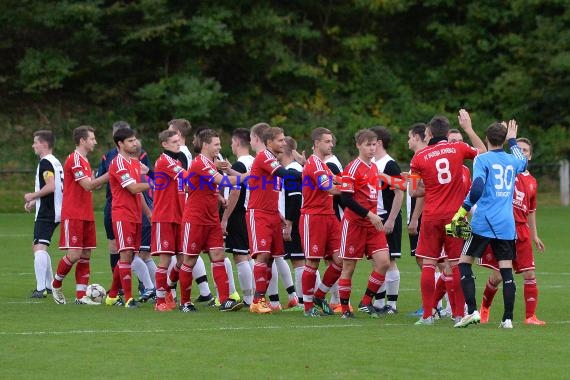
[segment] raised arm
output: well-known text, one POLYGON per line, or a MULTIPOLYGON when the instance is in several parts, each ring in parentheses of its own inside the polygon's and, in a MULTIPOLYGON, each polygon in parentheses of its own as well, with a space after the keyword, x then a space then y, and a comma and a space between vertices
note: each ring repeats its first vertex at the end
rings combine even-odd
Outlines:
POLYGON ((459 110, 458 120, 460 127, 465 131, 469 138, 473 146, 479 150, 479 153, 485 153, 487 150, 485 145, 476 133, 472 127, 471 119, 469 114, 464 108, 459 110))

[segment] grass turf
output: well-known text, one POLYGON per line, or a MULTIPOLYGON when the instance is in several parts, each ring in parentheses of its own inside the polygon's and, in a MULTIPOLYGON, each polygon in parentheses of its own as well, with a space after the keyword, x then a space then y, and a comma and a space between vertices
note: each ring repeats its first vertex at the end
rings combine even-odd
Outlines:
MULTIPOLYGON (((0 378, 156 378, 160 376, 172 378, 254 378, 289 379, 310 377, 336 379, 377 377, 472 378, 531 376, 543 378, 563 378, 570 370, 565 348, 570 334, 568 291, 570 284, 569 258, 566 253, 570 240, 566 225, 570 209, 549 206, 540 208, 538 214, 540 234, 548 253, 536 255, 538 285, 540 291, 537 315, 548 323, 545 327, 523 326, 524 307, 521 276, 515 276, 518 287, 515 311, 515 329, 508 331, 497 328, 503 308, 500 291, 495 300, 489 324, 454 330, 450 319, 438 321, 435 326, 412 326, 416 319, 406 315, 419 306, 419 271, 411 257, 405 256, 399 262, 402 277, 398 306, 400 314, 373 319, 357 312, 354 320, 342 320, 337 316, 310 320, 298 312, 284 312, 261 316, 245 311, 222 314, 215 309, 198 305, 199 313, 155 313, 149 303, 138 310, 100 306, 56 305, 51 299, 35 300, 27 298, 35 283, 30 245, 34 217, 24 214, 2 214, 0 221, 0 243, 4 267, 0 275, 0 309, 2 321, 0 329, 0 378)), ((91 282, 109 286, 111 279, 102 222, 97 223, 99 248, 93 253, 91 282)), ((365 287, 370 265, 364 261, 358 264, 353 283, 353 303, 356 307, 365 287)), ((475 268, 479 302, 488 272, 481 268, 475 268)), ((62 253, 55 248, 60 232, 56 232, 50 252, 54 269, 62 253)), ((73 271, 63 284, 67 299, 73 299, 73 271)))

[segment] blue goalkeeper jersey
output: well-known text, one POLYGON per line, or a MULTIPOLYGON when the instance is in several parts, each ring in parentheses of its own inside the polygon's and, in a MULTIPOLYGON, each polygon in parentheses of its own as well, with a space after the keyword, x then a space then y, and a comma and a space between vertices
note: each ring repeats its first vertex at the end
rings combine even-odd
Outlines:
POLYGON ((514 240, 516 236, 513 208, 513 196, 516 175, 525 170, 527 161, 519 147, 510 141, 511 155, 502 150, 493 150, 479 155, 475 158, 473 170, 473 184, 470 192, 467 196, 464 204, 470 207, 477 204, 471 222, 473 233, 486 237, 507 240, 514 240), (484 185, 482 195, 476 200, 472 193, 477 182, 481 185, 481 179, 484 185))

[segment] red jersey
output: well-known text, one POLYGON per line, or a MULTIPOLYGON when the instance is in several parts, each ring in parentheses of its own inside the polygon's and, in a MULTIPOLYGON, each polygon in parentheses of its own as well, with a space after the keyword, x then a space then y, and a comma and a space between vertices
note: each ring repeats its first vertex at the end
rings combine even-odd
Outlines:
POLYGON ((334 214, 333 203, 333 196, 325 190, 331 188, 332 184, 333 174, 324 162, 320 158, 315 155, 311 155, 307 160, 302 173, 302 191, 303 201, 301 213, 306 214, 334 214))
POLYGON ((94 221, 93 205, 92 200, 92 195, 91 191, 86 191, 79 183, 80 180, 92 177, 92 171, 88 160, 77 151, 73 151, 67 158, 64 165, 64 178, 61 219, 74 219, 79 220, 94 221))
POLYGON ((465 188, 464 198, 466 197, 470 190, 472 182, 471 177, 471 173, 468 167, 464 165, 463 166, 463 181, 465 188))
POLYGON ((155 180, 161 182, 155 182, 154 203, 152 218, 152 222, 160 222, 181 223, 184 209, 184 203, 180 200, 185 198, 185 194, 179 183, 179 179, 183 179, 187 177, 187 172, 183 169, 180 161, 171 157, 165 153, 161 153, 155 164, 155 180))
POLYGON ((221 175, 216 169, 214 162, 203 154, 199 154, 192 162, 189 172, 188 181, 189 193, 183 215, 183 221, 191 224, 204 225, 213 225, 220 224, 218 209, 218 198, 217 185, 213 183, 214 177, 221 175))
MULTIPOLYGON (((359 204, 368 210, 376 213, 378 195, 376 185, 378 182, 378 167, 373 163, 367 164, 358 157, 346 166, 342 174, 342 179, 341 192, 348 192, 353 193, 353 199, 359 204)), ((372 225, 368 219, 364 219, 353 211, 348 208, 345 208, 343 217, 351 221, 372 225)))
POLYGON ((142 194, 132 194, 126 187, 137 182, 141 175, 140 162, 133 158, 126 158, 120 152, 111 162, 109 169, 109 181, 112 197, 112 203, 111 216, 113 221, 119 221, 137 223, 142 223, 142 194))
POLYGON ((448 142, 444 140, 424 148, 417 152, 411 160, 411 173, 419 175, 424 183, 425 191, 425 199, 422 220, 430 220, 451 219, 461 206, 465 198, 465 186, 463 180, 463 160, 472 159, 478 154, 478 150, 462 142, 448 142))
POLYGON ((535 178, 527 171, 525 172, 518 174, 515 180, 515 187, 513 201, 514 218, 516 223, 527 223, 529 213, 536 211, 536 204, 537 182, 535 178))
POLYGON ((280 189, 280 178, 273 175, 281 166, 274 154, 270 150, 266 149, 257 154, 253 162, 247 186, 250 191, 250 196, 247 207, 248 209, 262 210, 267 212, 278 213, 278 201, 280 189))

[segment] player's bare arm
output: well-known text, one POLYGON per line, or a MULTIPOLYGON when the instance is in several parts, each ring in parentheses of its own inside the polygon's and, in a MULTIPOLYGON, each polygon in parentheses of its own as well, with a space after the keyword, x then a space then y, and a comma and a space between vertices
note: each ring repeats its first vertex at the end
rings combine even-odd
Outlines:
POLYGON ((109 178, 109 173, 107 172, 101 176, 94 179, 90 178, 84 178, 79 181, 80 186, 84 189, 84 190, 89 191, 95 190, 99 188, 104 184, 108 182, 109 178))
POLYGON ((540 253, 544 253, 545 247, 538 235, 537 233, 536 214, 535 212, 530 212, 528 216, 528 223, 531 235, 531 239, 532 239, 536 247, 539 251, 540 253))
POLYGON ((45 177, 44 176, 45 184, 39 191, 31 193, 25 193, 24 198, 26 203, 34 201, 39 198, 46 196, 52 193, 54 193, 55 189, 55 182, 53 174, 52 175, 45 177))
POLYGON ((459 110, 458 120, 460 127, 465 131, 474 147, 478 149, 481 154, 487 151, 486 145, 484 143, 476 133, 472 127, 471 119, 469 114, 464 108, 459 110))
POLYGON ((418 197, 420 198, 416 198, 416 201, 414 210, 410 218, 410 222, 408 225, 408 233, 411 235, 417 235, 418 233, 419 218, 421 215, 423 211, 424 203, 424 198, 422 197, 418 197))
MULTIPOLYGON (((150 190, 150 185, 147 183, 131 183, 125 187, 131 194, 135 194, 150 190)), ((147 202, 142 202, 145 203, 147 202)))
POLYGON ((394 191, 394 197, 392 207, 389 215, 384 225, 384 233, 389 234, 394 230, 395 221, 401 209, 404 196, 404 192, 402 190, 395 188, 394 191))

